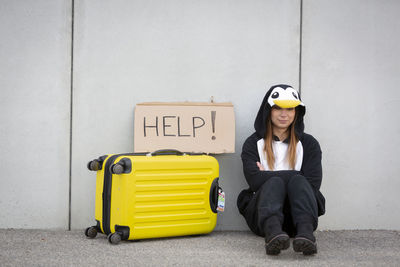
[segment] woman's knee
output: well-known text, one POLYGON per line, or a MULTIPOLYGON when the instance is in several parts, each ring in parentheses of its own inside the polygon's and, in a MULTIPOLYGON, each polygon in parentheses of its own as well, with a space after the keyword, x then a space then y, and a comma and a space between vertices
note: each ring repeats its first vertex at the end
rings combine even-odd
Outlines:
POLYGON ((307 179, 302 175, 298 174, 296 175, 295 175, 290 178, 288 182, 288 186, 298 185, 307 183, 308 185, 308 183, 307 179))
POLYGON ((298 188, 310 189, 312 190, 311 186, 307 179, 302 175, 294 175, 288 182, 288 188, 289 192, 292 188, 300 189, 298 188))
POLYGON ((265 182, 262 186, 263 187, 269 187, 267 188, 274 187, 285 187, 285 183, 283 179, 282 178, 277 176, 273 176, 265 182))
POLYGON ((282 178, 278 177, 272 177, 266 181, 260 188, 259 190, 259 194, 263 195, 267 195, 267 196, 272 194, 273 195, 277 194, 281 195, 282 194, 286 194, 286 187, 285 183, 282 178))

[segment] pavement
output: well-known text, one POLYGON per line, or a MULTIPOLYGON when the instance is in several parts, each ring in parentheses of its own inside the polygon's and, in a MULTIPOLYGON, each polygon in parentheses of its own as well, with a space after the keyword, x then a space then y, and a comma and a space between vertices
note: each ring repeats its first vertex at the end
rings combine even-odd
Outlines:
POLYGON ((265 254, 264 239, 249 232, 231 231, 215 231, 208 235, 169 238, 134 241, 123 241, 117 245, 110 244, 105 235, 100 234, 94 239, 89 239, 85 237, 83 230, 34 230, 0 229, 0 266, 146 266, 400 266, 400 232, 385 230, 317 231, 316 236, 318 244, 318 254, 309 257, 293 251, 292 246, 277 256, 269 256, 265 254))

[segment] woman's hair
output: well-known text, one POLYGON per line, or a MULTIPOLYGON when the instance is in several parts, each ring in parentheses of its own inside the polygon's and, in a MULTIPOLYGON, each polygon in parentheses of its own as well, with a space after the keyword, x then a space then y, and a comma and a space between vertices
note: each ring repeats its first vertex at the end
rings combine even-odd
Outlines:
MULTIPOLYGON (((270 170, 274 170, 275 159, 273 150, 272 145, 273 138, 272 125, 271 116, 271 112, 270 112, 267 119, 266 124, 266 129, 264 149, 266 153, 266 157, 268 166, 270 170)), ((299 110, 295 109, 296 113, 295 112, 295 117, 292 123, 288 128, 289 134, 289 143, 287 156, 288 158, 290 168, 294 171, 296 160, 296 147, 298 142, 298 138, 295 132, 295 125, 298 115, 298 111, 299 110)))

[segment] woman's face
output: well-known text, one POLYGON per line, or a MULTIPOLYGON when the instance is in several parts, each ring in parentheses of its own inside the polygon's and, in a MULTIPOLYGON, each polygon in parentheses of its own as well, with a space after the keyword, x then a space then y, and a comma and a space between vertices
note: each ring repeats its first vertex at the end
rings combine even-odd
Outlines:
POLYGON ((293 123, 295 116, 295 108, 281 108, 279 107, 280 106, 274 105, 271 110, 271 121, 273 126, 277 128, 285 130, 293 123))

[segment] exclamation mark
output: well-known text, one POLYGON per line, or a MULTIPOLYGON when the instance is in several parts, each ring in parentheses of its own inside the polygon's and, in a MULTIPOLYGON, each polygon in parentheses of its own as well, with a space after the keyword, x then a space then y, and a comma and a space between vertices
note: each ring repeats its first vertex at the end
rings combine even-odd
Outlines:
MULTIPOLYGON (((216 111, 211 111, 211 115, 212 129, 213 134, 215 134, 215 123, 216 115, 216 111)), ((215 135, 213 135, 211 139, 214 140, 216 139, 215 135)))

